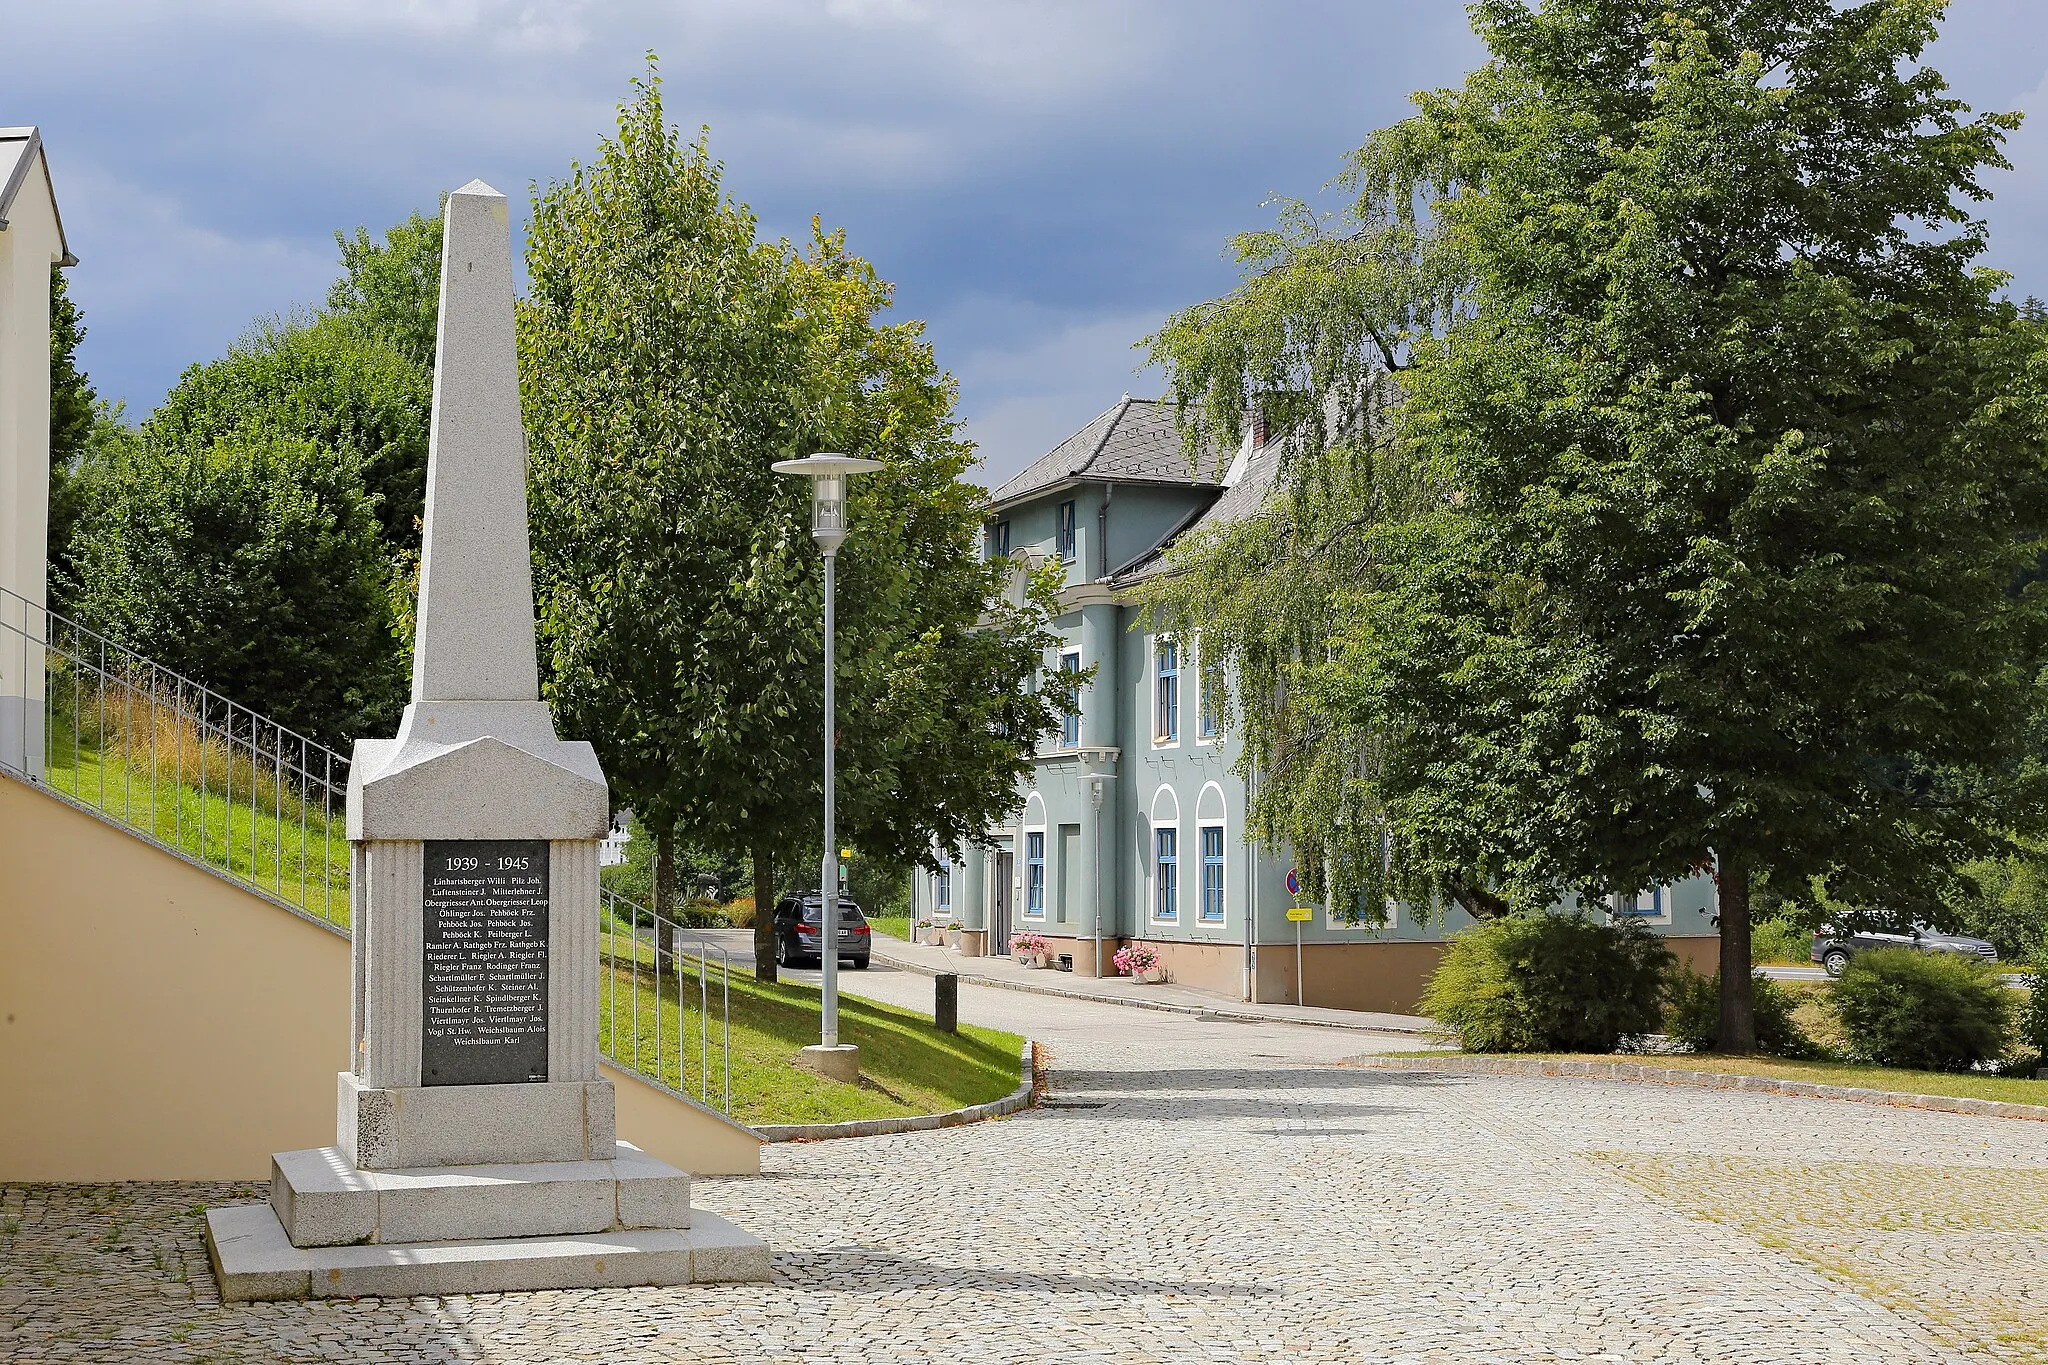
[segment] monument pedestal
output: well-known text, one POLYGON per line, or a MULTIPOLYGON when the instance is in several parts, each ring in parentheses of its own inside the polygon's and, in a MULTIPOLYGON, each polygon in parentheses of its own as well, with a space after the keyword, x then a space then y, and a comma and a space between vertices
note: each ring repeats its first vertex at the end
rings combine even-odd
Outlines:
POLYGON ((566 1287, 607 1287, 763 1280, 770 1276, 768 1247, 723 1219, 690 1207, 690 1176, 621 1142, 605 1160, 430 1167, 367 1172, 353 1165, 338 1146, 275 1155, 270 1203, 209 1210, 207 1239, 223 1302, 319 1297, 439 1295, 566 1287))
POLYGON ((410 704, 395 739, 357 741, 347 797, 353 970, 352 1066, 338 1078, 337 1146, 275 1154, 270 1203, 209 1210, 206 1234, 223 1301, 368 1295, 398 1296, 767 1279, 767 1245, 691 1205, 689 1175, 616 1140, 613 1087, 598 1076, 599 841, 610 829, 609 791, 591 745, 559 738, 539 693, 525 501, 525 448, 518 404, 507 203, 496 191, 475 181, 446 200, 438 354, 410 704))

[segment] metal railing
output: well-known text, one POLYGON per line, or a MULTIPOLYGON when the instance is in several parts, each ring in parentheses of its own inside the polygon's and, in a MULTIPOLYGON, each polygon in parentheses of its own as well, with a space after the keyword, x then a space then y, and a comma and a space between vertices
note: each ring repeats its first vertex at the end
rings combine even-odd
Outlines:
MULTIPOLYGON (((349 759, 49 609, 0 587, 0 770, 51 791, 243 886, 349 933, 349 849, 344 822, 349 759)), ((682 925, 605 890, 600 901, 600 1045, 604 1056, 623 1068, 726 1113, 731 1109, 730 954, 682 925)))
POLYGON ((601 894, 600 935, 600 1047, 603 1055, 620 1067, 646 1077, 725 1113, 731 1110, 730 952, 684 925, 606 889, 601 894), (694 996, 695 1046, 691 1043, 694 996), (693 1052, 696 1062, 694 1083, 691 1064, 693 1052))
POLYGON ((49 609, 0 588, 0 689, 13 704, 0 748, 0 765, 233 880, 331 924, 348 925, 349 852, 343 826, 349 759, 49 609))

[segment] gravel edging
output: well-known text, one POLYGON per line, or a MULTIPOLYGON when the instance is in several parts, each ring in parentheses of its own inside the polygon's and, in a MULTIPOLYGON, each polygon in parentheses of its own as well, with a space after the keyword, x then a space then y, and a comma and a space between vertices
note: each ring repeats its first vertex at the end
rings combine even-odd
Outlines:
POLYGON ((1721 1072, 1704 1072, 1620 1062, 1574 1061, 1489 1057, 1423 1058, 1369 1055, 1345 1060, 1342 1065, 1370 1069, 1450 1073, 1577 1077, 1749 1091, 2013 1119, 2048 1121, 2048 1106, 1959 1097, 1924 1095, 1721 1072))
POLYGON ((1026 1037, 1020 1052, 1020 1085, 1005 1097, 994 1101, 935 1114, 817 1124, 752 1125, 752 1130, 770 1143, 875 1136, 964 1125, 1011 1114, 1030 1105, 1036 1083, 1033 1042, 1026 1037))
MULTIPOLYGON (((1402 1026, 1312 1018, 1299 1018, 1235 1009, 1228 1005, 1199 1006, 1160 1001, 1119 998, 954 971, 963 985, 979 986, 1064 999, 1191 1016, 1201 1020, 1261 1023, 1282 1023, 1384 1034, 1425 1035, 1434 1031, 1422 1026, 1402 1026)), ((873 956, 893 968, 927 976, 947 974, 932 966, 892 956, 885 951, 876 950, 873 956)))

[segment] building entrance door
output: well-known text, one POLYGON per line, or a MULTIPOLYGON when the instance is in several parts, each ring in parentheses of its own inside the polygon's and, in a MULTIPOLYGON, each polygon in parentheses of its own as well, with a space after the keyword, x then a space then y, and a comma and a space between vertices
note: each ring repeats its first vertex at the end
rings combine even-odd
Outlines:
POLYGON ((1012 887, 1014 864, 1014 853, 1003 852, 995 855, 991 890, 987 952, 992 956, 1006 956, 1010 950, 1012 887))

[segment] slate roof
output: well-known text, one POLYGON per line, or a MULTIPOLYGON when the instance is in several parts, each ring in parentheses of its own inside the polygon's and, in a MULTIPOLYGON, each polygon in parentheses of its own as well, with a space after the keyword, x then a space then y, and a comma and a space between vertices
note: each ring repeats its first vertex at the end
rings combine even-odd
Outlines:
POLYGON ((1226 488, 1214 502, 1163 538, 1160 543, 1130 563, 1114 571, 1109 578, 1113 586, 1131 584, 1164 572, 1167 566, 1166 556, 1171 547, 1185 536, 1224 525, 1255 513, 1266 504, 1278 474, 1282 449, 1277 443, 1262 448, 1251 455, 1236 483, 1226 488))
POLYGON ((1199 473, 1191 464, 1174 423, 1172 405, 1163 400, 1124 398, 994 491, 990 506, 999 507, 1068 481, 1162 484, 1198 488, 1218 488, 1228 460, 1204 457, 1199 473))
MULTIPOLYGON (((0 127, 0 229, 4 229, 15 200, 38 159, 37 153, 42 150, 39 129, 34 126, 0 127)), ((68 266, 77 264, 68 247, 60 214, 57 214, 57 226, 62 257, 61 264, 68 266)), ((46 187, 50 188, 50 201, 55 214, 56 199, 53 187, 49 186, 47 156, 41 158, 46 187)))

